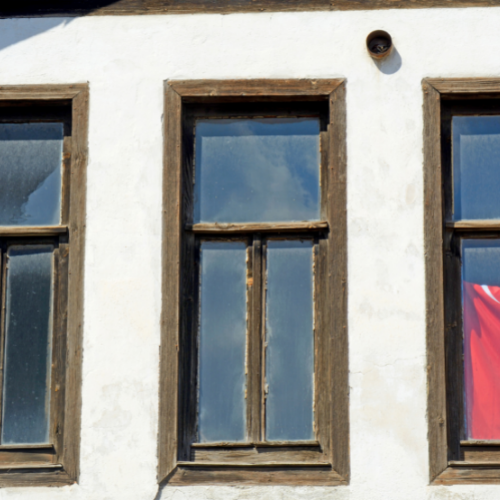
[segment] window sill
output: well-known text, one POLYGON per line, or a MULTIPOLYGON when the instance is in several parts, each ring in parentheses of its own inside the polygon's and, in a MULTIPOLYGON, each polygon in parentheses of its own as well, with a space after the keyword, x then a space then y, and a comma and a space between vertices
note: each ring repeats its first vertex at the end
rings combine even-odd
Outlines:
POLYGON ((169 485, 177 486, 184 485, 260 485, 264 484, 271 485, 314 485, 329 486, 348 485, 348 480, 336 472, 328 462, 285 462, 281 463, 275 462, 248 463, 186 462, 178 462, 172 473, 165 479, 169 485))

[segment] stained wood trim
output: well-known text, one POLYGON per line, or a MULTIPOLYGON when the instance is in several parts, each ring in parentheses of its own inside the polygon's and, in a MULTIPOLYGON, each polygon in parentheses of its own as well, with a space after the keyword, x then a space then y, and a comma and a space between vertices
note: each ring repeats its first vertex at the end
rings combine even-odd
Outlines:
POLYGON ((460 446, 464 446, 468 447, 472 446, 477 447, 475 446, 488 447, 500 447, 500 440, 463 440, 461 441, 460 442, 460 446))
POLYGON ((160 403, 158 453, 159 457, 158 477, 160 481, 164 480, 174 471, 177 462, 178 434, 179 389, 178 385, 179 369, 180 295, 181 278, 180 261, 182 218, 181 208, 182 144, 182 99, 172 86, 165 84, 165 92, 164 115, 165 119, 164 138, 163 207, 162 250, 162 303, 161 326, 160 371, 160 403))
POLYGON ((81 409, 83 323, 84 269, 86 221, 86 190, 88 151, 89 91, 88 85, 78 86, 80 92, 76 94, 72 100, 72 145, 70 187, 69 243, 67 319, 67 353, 66 364, 64 421, 63 438, 64 446, 61 458, 66 474, 76 482, 79 476, 81 409))
POLYGON ((7 471, 12 470, 20 470, 18 469, 27 470, 51 469, 63 469, 63 464, 52 464, 48 463, 40 464, 31 464, 25 463, 27 464, 9 464, 5 465, 0 463, 0 471, 3 470, 7 471))
POLYGON ((55 236, 66 233, 68 230, 68 226, 40 226, 36 227, 14 226, 0 226, 0 237, 31 236, 55 236))
POLYGON ((17 451, 28 450, 37 450, 44 451, 48 453, 55 451, 54 445, 50 444, 28 444, 24 445, 0 445, 0 451, 13 450, 17 451))
POLYGON ((468 94, 491 93, 495 93, 500 92, 500 80, 497 78, 452 78, 448 79, 434 78, 424 79, 426 84, 430 86, 444 98, 448 95, 457 94, 468 94))
POLYGON ((329 137, 328 156, 328 196, 326 202, 326 212, 331 234, 328 240, 327 271, 325 278, 327 294, 322 294, 323 301, 328 297, 330 304, 325 309, 325 327, 330 334, 325 336, 324 354, 328 351, 333 357, 333 362, 322 357, 326 376, 325 395, 325 403, 318 411, 323 412, 322 427, 317 432, 324 454, 332 460, 334 470, 348 482, 350 477, 350 466, 349 451, 350 447, 349 426, 349 389, 347 299, 348 288, 347 271, 347 167, 346 81, 344 81, 329 95, 330 115, 328 130, 329 137), (327 398, 326 394, 331 395, 331 401, 327 398))
POLYGON ((53 487, 64 486, 74 484, 74 480, 62 469, 53 469, 49 468, 37 469, 29 468, 15 469, 0 470, 0 487, 32 487, 36 486, 49 487, 53 487))
MULTIPOLYGON (((160 412, 158 481, 170 484, 306 484, 347 484, 349 480, 349 433, 347 323, 346 129, 345 84, 344 80, 266 80, 234 81, 215 81, 165 82, 162 267, 162 343, 160 353, 160 412), (289 448, 287 456, 267 467, 265 457, 251 465, 241 459, 242 466, 226 470, 227 461, 217 462, 217 447, 224 454, 224 444, 214 443, 209 467, 203 463, 186 460, 185 440, 188 432, 184 419, 184 397, 182 393, 181 372, 188 360, 179 336, 185 327, 180 317, 181 309, 194 300, 190 291, 186 297, 186 283, 183 242, 190 235, 207 233, 219 237, 227 233, 293 233, 294 229, 316 233, 322 256, 320 270, 323 287, 319 299, 326 312, 321 324, 323 343, 317 347, 316 355, 321 359, 317 367, 324 374, 320 377, 324 383, 318 392, 315 408, 318 442, 312 443, 320 449, 321 459, 310 460, 314 467, 305 467, 302 461, 295 465, 293 448, 300 452, 300 445, 310 446, 311 442, 297 443, 297 447, 274 442, 269 448, 274 453, 273 447, 289 448), (183 127, 183 108, 186 103, 186 121, 195 106, 225 102, 238 104, 250 102, 269 103, 305 102, 320 99, 329 110, 326 131, 322 131, 322 188, 324 193, 321 212, 325 219, 316 223, 197 225, 185 226, 193 207, 188 198, 190 187, 182 185, 192 183, 192 175, 184 171, 192 151, 187 143, 191 134, 189 123, 183 127)), ((258 417, 250 427, 252 446, 256 446, 259 426, 263 428, 262 417, 259 425, 258 417)), ((193 450, 210 450, 210 444, 194 445, 193 450)), ((252 322, 258 321, 259 311, 254 310, 252 322)), ((251 294, 256 300, 259 294, 257 290, 251 294)), ((251 350, 255 354, 260 346, 256 345, 251 350)), ((256 378, 253 389, 259 385, 256 378)), ((264 288, 262 283, 254 288, 264 288)), ((233 450, 242 444, 236 443, 233 450)))
POLYGON ((262 398, 262 349, 263 345, 262 328, 262 312, 264 306, 262 301, 263 289, 263 251, 262 238, 259 234, 253 237, 251 247, 247 251, 251 252, 248 265, 247 295, 248 299, 247 346, 247 398, 247 432, 249 440, 258 441, 262 440, 262 416, 260 410, 262 398), (257 333, 252 336, 252 332, 257 333))
POLYGON ((488 7, 500 5, 498 0, 417 0, 412 1, 404 0, 257 0, 219 0, 212 2, 205 0, 198 2, 194 0, 144 0, 140 2, 133 0, 75 0, 64 2, 64 7, 59 0, 47 0, 39 2, 29 0, 21 3, 8 3, 0 8, 0 17, 57 17, 61 16, 148 15, 194 13, 268 12, 322 11, 371 10, 394 9, 448 8, 453 7, 488 7))
POLYGON ((61 85, 44 84, 38 85, 6 85, 0 86, 0 101, 13 100, 41 101, 48 100, 72 100, 81 92, 86 92, 88 89, 88 84, 82 83, 83 84, 61 85))
POLYGON ((496 220, 464 220, 460 221, 446 221, 446 227, 459 231, 464 230, 470 230, 493 231, 500 231, 500 221, 496 220))
POLYGON ((301 97, 305 98, 320 97, 326 98, 341 84, 342 80, 338 79, 327 80, 323 79, 314 80, 286 79, 258 79, 254 80, 190 80, 186 81, 176 80, 171 80, 167 83, 182 97, 185 102, 190 102, 193 97, 197 102, 202 98, 209 98, 210 102, 217 102, 217 97, 234 97, 247 99, 252 97, 263 98, 274 98, 278 97, 293 98, 301 97))
POLYGON ((210 448, 196 447, 191 447, 190 462, 241 463, 250 463, 258 465, 264 462, 271 462, 277 464, 285 464, 291 462, 309 463, 322 462, 326 462, 325 457, 319 446, 292 446, 284 445, 280 447, 214 447, 210 448))
POLYGON ((348 485, 347 481, 329 466, 304 467, 301 464, 295 467, 282 467, 278 466, 262 468, 256 467, 248 467, 226 468, 225 464, 221 467, 199 466, 177 467, 169 480, 169 486, 196 485, 233 485, 237 486, 252 485, 267 485, 278 484, 308 486, 331 486, 348 485))
POLYGON ((496 462, 492 461, 449 461, 448 464, 451 467, 489 467, 500 468, 500 460, 496 462))
POLYGON ((434 480, 433 485, 450 485, 495 484, 500 484, 500 475, 497 468, 492 467, 489 463, 488 465, 477 467, 469 465, 465 467, 449 466, 434 480))
POLYGON ((203 462, 196 462, 185 461, 177 463, 179 467, 196 467, 217 468, 221 467, 226 468, 276 468, 277 466, 285 468, 288 467, 298 467, 302 468, 317 467, 331 467, 331 463, 318 461, 316 462, 260 462, 256 463, 248 462, 213 462, 209 461, 203 462))
POLYGON ((220 234, 224 233, 231 234, 240 234, 257 232, 268 233, 291 232, 320 231, 324 231, 329 229, 329 225, 327 221, 320 221, 316 222, 300 222, 278 223, 198 223, 185 228, 197 234, 220 234))
POLYGON ((262 442, 246 443, 228 442, 206 443, 192 443, 190 447, 197 448, 228 448, 232 447, 237 448, 245 448, 260 447, 265 448, 298 447, 319 447, 320 443, 317 441, 275 441, 271 442, 262 442))
POLYGON ((443 273, 442 199, 441 184, 441 121, 439 92, 424 79, 423 85, 424 97, 424 219, 426 285, 427 374, 428 396, 427 400, 429 435, 429 460, 431 482, 448 467, 447 447, 445 355, 444 332, 443 273))

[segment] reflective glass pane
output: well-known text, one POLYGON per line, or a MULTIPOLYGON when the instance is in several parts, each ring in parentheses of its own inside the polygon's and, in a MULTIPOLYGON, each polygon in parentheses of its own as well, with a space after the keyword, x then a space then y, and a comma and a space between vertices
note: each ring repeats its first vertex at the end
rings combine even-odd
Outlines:
POLYGON ((463 240, 462 247, 463 277, 464 375, 465 383, 466 425, 468 437, 472 439, 500 439, 500 240, 463 240))
POLYGON ((453 120, 453 173, 454 195, 454 216, 455 220, 466 219, 488 219, 500 217, 500 199, 498 195, 500 188, 500 116, 455 116, 453 120))
POLYGON ((196 127, 196 145, 195 222, 250 222, 319 220, 319 169, 320 161, 319 138, 319 119, 309 118, 270 119, 222 119, 198 120, 196 127))
POLYGON ((200 324, 199 365, 199 442, 234 441, 242 441, 246 440, 245 366, 246 344, 246 244, 238 242, 203 242, 201 249, 201 301, 200 324))
POLYGON ((11 246, 8 251, 7 287, 6 292, 6 324, 4 387, 2 421, 2 444, 36 444, 47 443, 49 438, 49 416, 52 318, 52 259, 53 247, 48 245, 34 245, 32 246, 11 246))
POLYGON ((314 439, 313 424, 313 384, 314 362, 313 313, 313 247, 311 241, 269 241, 267 248, 266 340, 266 384, 268 392, 266 402, 266 440, 290 441, 314 439))
POLYGON ((63 123, 42 123, 8 124, 0 124, 0 225, 56 225, 60 223, 61 185, 61 176, 63 133, 63 123))

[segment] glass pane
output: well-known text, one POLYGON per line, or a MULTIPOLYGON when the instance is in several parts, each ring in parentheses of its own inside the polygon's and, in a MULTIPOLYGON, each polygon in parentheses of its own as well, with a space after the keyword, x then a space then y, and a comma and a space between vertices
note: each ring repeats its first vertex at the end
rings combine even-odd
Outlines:
POLYGON ((5 364, 2 425, 2 444, 36 444, 47 443, 49 438, 49 416, 52 316, 52 259, 53 247, 48 245, 13 246, 8 249, 6 316, 5 364))
POLYGON ((500 199, 498 195, 500 188, 500 116, 463 116, 461 117, 453 117, 453 160, 454 194, 454 216, 455 220, 466 219, 485 219, 500 218, 500 199))
POLYGON ((201 249, 201 297, 199 363, 199 442, 234 441, 242 441, 246 440, 245 366, 246 344, 246 244, 241 242, 203 242, 201 249))
POLYGON ((56 225, 60 223, 61 185, 61 176, 63 133, 63 123, 42 123, 8 124, 0 124, 0 225, 56 225))
POLYGON ((196 127, 196 157, 195 222, 250 222, 319 220, 319 169, 320 161, 319 138, 319 119, 313 118, 270 119, 224 119, 198 120, 196 127))
POLYGON ((266 402, 266 440, 290 441, 314 439, 313 422, 313 384, 314 362, 313 317, 313 247, 311 241, 269 241, 267 251, 266 337, 267 344, 266 355, 266 383, 268 391, 266 402))

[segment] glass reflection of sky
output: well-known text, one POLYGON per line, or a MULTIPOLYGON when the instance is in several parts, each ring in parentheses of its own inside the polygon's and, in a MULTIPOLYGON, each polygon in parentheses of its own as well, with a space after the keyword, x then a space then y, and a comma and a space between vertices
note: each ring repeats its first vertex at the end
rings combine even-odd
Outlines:
POLYGON ((319 178, 320 153, 319 142, 319 118, 271 118, 267 119, 213 119, 196 121, 196 177, 194 222, 250 222, 318 220, 320 203, 319 178))
POLYGON ((500 190, 500 116, 455 116, 452 121, 453 131, 453 173, 454 195, 454 219, 491 219, 500 217, 500 198, 498 194, 500 190))
POLYGON ((313 426, 313 382, 314 360, 313 321, 313 252, 312 241, 289 241, 269 240, 267 250, 266 341, 266 383, 268 387, 268 394, 266 400, 266 436, 268 440, 289 441, 314 439, 313 426))
POLYGON ((198 426, 200 442, 229 441, 245 441, 246 432, 245 373, 246 323, 246 245, 242 242, 203 242, 201 248, 201 297, 199 363, 199 417, 198 426))

